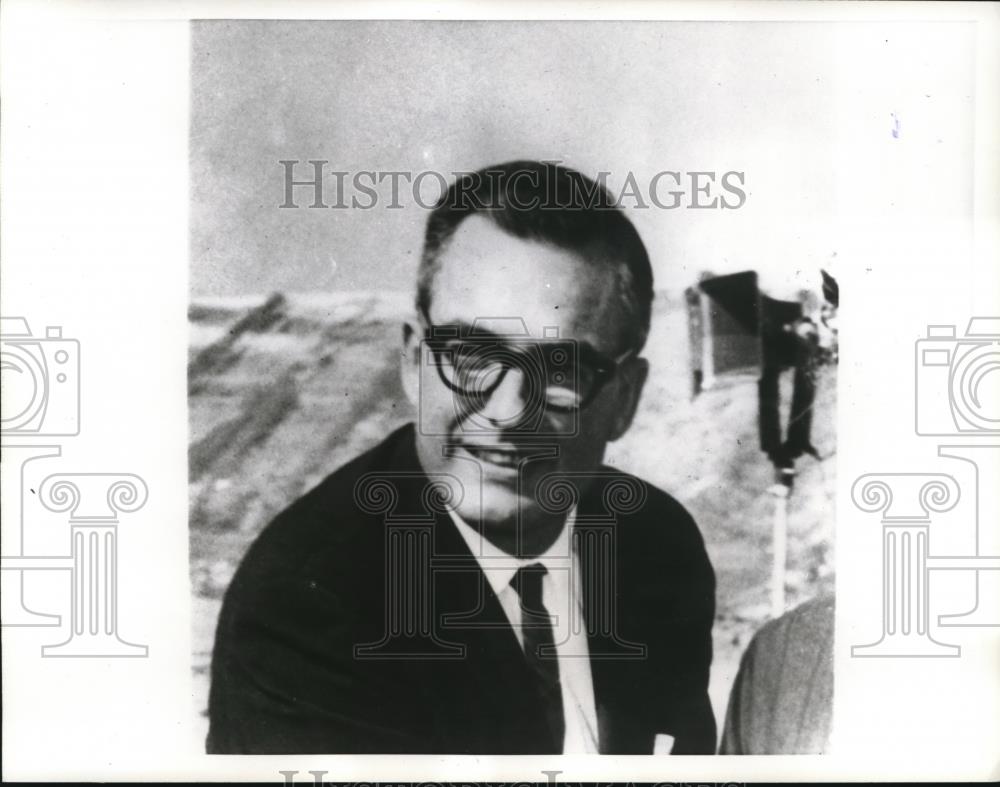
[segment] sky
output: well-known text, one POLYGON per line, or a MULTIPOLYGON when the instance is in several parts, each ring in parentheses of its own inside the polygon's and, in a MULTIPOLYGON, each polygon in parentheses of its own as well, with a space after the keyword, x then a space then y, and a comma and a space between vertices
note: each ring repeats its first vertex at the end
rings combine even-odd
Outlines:
MULTIPOLYGON (((391 183, 383 182, 376 208, 309 208, 308 195, 296 199, 299 209, 282 209, 286 160, 298 161, 296 178, 311 176, 308 160, 327 160, 326 169, 352 173, 362 170, 452 173, 521 158, 556 159, 591 176, 606 171, 612 192, 622 191, 630 172, 645 193, 659 171, 741 171, 746 198, 738 210, 690 209, 690 186, 681 207, 671 210, 624 201, 649 250, 658 290, 687 287, 704 271, 723 273, 755 268, 771 279, 850 260, 852 239, 874 231, 870 217, 889 209, 902 222, 934 217, 962 221, 971 213, 972 32, 970 25, 776 22, 287 22, 194 21, 191 68, 191 288, 194 295, 231 295, 285 291, 412 289, 427 213, 403 183, 398 209, 390 209, 391 183)), ((424 180, 424 204, 436 193, 434 179, 424 180)))

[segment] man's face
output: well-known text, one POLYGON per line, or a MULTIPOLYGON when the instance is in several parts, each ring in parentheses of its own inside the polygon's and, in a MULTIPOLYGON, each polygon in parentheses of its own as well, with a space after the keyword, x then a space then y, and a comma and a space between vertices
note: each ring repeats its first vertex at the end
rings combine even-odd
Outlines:
POLYGON ((510 235, 482 216, 473 216, 462 222, 441 254, 428 316, 409 322, 404 330, 405 354, 403 368, 405 387, 418 409, 417 450, 422 467, 432 478, 441 474, 458 480, 459 516, 474 527, 482 523, 486 537, 511 552, 519 528, 527 552, 544 550, 547 532, 556 533, 564 515, 545 510, 536 500, 540 480, 554 473, 577 473, 595 470, 602 462, 607 442, 622 435, 632 420, 646 373, 646 362, 633 356, 624 361, 583 408, 568 408, 558 394, 573 393, 577 380, 592 380, 591 369, 615 367, 607 362, 629 349, 621 340, 630 317, 618 301, 612 266, 595 264, 568 250, 510 235), (435 336, 452 331, 449 348, 459 347, 485 369, 480 376, 458 374, 465 368, 451 350, 435 357, 424 337, 429 327, 435 336), (531 358, 508 366, 482 358, 531 358), (556 395, 547 406, 539 394, 544 390, 556 395), (471 397, 462 391, 477 387, 469 381, 482 383, 471 397), (568 347, 569 353, 558 353, 554 341, 568 347), (528 335, 509 341, 522 326, 528 335), (443 380, 437 364, 445 365, 443 380), (568 380, 561 388, 553 383, 568 380))

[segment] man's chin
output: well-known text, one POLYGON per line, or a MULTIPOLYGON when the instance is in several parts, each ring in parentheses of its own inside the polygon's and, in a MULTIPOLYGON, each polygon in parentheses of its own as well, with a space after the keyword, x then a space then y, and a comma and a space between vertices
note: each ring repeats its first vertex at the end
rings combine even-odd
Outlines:
POLYGON ((455 512, 461 520, 473 527, 483 526, 487 534, 514 534, 520 521, 522 528, 531 528, 550 518, 539 506, 532 493, 537 487, 540 478, 556 467, 555 463, 538 461, 512 468, 499 467, 489 462, 473 458, 464 448, 458 447, 440 467, 440 471, 452 477, 455 488, 453 498, 460 501, 455 512))
POLYGON ((481 523, 488 529, 513 527, 519 519, 529 520, 538 513, 537 505, 534 501, 522 497, 517 491, 506 486, 483 483, 476 499, 466 499, 458 510, 459 516, 468 523, 475 525, 481 523))

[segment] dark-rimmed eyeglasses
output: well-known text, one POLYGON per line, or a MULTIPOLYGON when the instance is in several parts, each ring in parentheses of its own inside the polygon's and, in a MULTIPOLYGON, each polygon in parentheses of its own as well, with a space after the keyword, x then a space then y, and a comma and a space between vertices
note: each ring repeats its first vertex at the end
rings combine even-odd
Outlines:
POLYGON ((455 325, 434 325, 423 310, 421 316, 425 324, 424 341, 430 352, 429 362, 436 366, 441 380, 449 389, 467 399, 474 406, 483 406, 501 384, 510 370, 517 369, 522 375, 522 394, 528 407, 537 403, 554 412, 569 413, 587 407, 627 361, 638 352, 632 348, 614 358, 607 357, 590 346, 572 340, 540 339, 519 335, 502 335, 455 325))

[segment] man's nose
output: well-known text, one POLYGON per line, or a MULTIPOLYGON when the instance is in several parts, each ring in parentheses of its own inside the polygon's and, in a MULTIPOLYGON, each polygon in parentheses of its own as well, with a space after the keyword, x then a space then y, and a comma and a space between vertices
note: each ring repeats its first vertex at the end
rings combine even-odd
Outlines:
POLYGON ((526 414, 527 406, 529 381, 523 370, 512 366, 506 372, 496 389, 484 398, 484 404, 479 410, 478 414, 481 418, 488 419, 493 425, 509 427, 516 426, 526 414))

